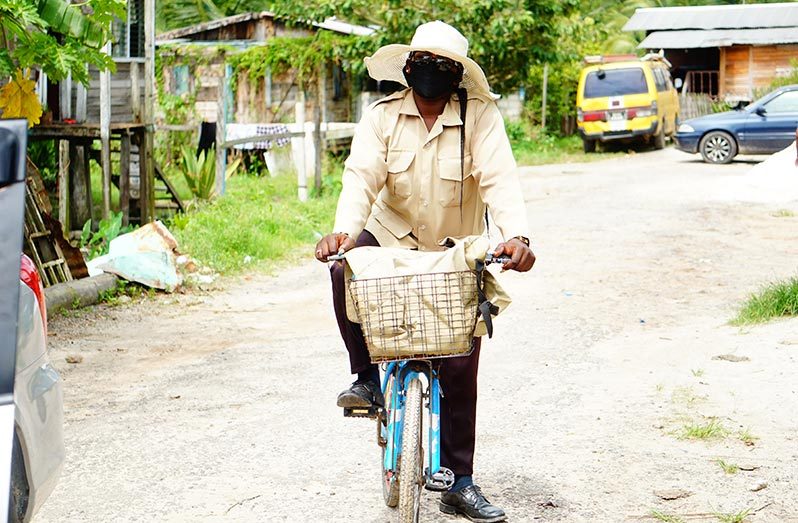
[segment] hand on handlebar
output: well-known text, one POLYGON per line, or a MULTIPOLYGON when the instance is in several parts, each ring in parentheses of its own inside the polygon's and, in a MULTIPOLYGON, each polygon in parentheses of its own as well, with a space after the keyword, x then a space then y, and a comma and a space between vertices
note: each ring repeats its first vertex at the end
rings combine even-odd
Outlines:
POLYGON ((518 272, 525 272, 530 270, 536 261, 536 257, 529 247, 525 243, 518 239, 514 238, 507 242, 500 243, 493 252, 494 256, 500 256, 505 255, 510 257, 512 260, 502 265, 502 270, 514 270, 518 272))
POLYGON ((329 256, 337 254, 340 252, 345 252, 355 247, 355 240, 345 233, 333 233, 325 236, 316 244, 315 255, 316 259, 322 262, 327 262, 329 256))

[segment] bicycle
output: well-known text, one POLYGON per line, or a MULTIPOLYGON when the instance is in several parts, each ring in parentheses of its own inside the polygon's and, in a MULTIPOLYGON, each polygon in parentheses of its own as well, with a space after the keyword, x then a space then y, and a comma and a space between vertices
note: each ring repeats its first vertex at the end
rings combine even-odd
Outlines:
MULTIPOLYGON (((362 325, 373 362, 383 364, 384 375, 381 386, 385 402, 384 407, 353 407, 344 409, 344 417, 369 417, 377 420, 377 443, 381 448, 382 490, 386 506, 399 509, 399 522, 404 523, 418 522, 419 516, 422 485, 426 490, 441 492, 449 490, 455 482, 454 472, 440 465, 440 400, 442 393, 437 369, 432 360, 441 357, 465 356, 473 350, 473 334, 478 314, 495 314, 481 289, 481 273, 485 265, 511 261, 506 257, 495 257, 489 252, 483 262, 478 260, 476 270, 469 275, 461 272, 415 275, 422 277, 421 287, 425 287, 424 276, 433 276, 440 279, 442 274, 451 286, 450 290, 469 287, 465 280, 476 283, 476 310, 470 319, 465 314, 462 320, 467 325, 471 319, 471 328, 459 329, 457 337, 449 333, 453 345, 467 336, 469 346, 468 350, 451 350, 452 354, 441 355, 430 351, 419 356, 405 357, 394 354, 392 358, 379 355, 372 345, 373 340, 369 333, 371 325, 362 325), (428 424, 427 468, 424 467, 423 442, 423 412, 426 407, 428 424), (424 390, 422 375, 428 385, 424 390)), ((455 290, 454 296, 438 296, 436 305, 451 311, 456 302, 463 301, 455 290)), ((362 295, 367 298, 371 282, 361 279, 362 295)), ((346 254, 328 257, 332 261, 345 261, 346 254)), ((380 280, 408 280, 409 276, 396 276, 380 280)), ((378 282, 375 287, 385 287, 391 284, 378 282)))

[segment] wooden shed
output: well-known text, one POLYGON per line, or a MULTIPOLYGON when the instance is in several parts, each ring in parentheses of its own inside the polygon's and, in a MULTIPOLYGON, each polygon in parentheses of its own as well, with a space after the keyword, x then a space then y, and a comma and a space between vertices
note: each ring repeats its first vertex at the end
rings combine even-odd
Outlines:
POLYGON ((126 20, 113 21, 114 42, 106 45, 105 52, 112 55, 117 70, 100 72, 89 65, 90 82, 87 87, 74 81, 69 77, 57 83, 48 81, 45 75, 40 75, 38 89, 48 108, 50 114, 29 131, 31 140, 55 140, 59 152, 58 217, 65 232, 79 231, 88 219, 97 221, 100 217, 92 212, 90 161, 97 161, 102 169, 103 201, 100 214, 106 218, 113 207, 120 207, 124 223, 145 223, 155 217, 155 176, 153 156, 153 117, 155 0, 128 0, 126 20), (112 184, 118 188, 119 202, 112 202, 112 184), (94 146, 98 141, 100 146, 98 152, 94 146))
POLYGON ((787 75, 798 57, 798 3, 773 3, 765 4, 721 5, 638 9, 624 27, 624 31, 645 31, 646 36, 637 48, 654 51, 663 50, 666 58, 673 64, 673 77, 683 79, 685 93, 702 93, 727 102, 751 101, 777 77, 787 75))
MULTIPOLYGON (((374 29, 346 23, 333 19, 303 27, 290 27, 267 11, 240 14, 159 34, 156 43, 163 66, 163 93, 182 95, 193 102, 196 113, 195 117, 201 121, 215 122, 218 114, 219 79, 233 74, 227 64, 229 55, 263 43, 272 37, 310 36, 317 31, 331 31, 343 34, 370 35, 374 29)), ((301 96, 295 76, 289 73, 279 76, 268 74, 260 82, 252 83, 243 72, 233 80, 236 87, 229 114, 237 123, 269 123, 289 120, 293 118, 295 104, 301 96)), ((329 64, 325 77, 321 79, 326 94, 321 101, 321 121, 354 121, 358 112, 357 90, 353 81, 338 64, 329 64)), ((312 109, 312 97, 308 97, 308 114, 312 109)))

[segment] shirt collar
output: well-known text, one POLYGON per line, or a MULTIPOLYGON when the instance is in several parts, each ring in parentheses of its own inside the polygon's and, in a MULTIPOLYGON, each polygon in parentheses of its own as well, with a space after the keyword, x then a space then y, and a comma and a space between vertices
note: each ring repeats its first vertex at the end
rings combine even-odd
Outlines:
MULTIPOLYGON (((463 123, 455 106, 459 107, 459 102, 453 97, 446 105, 443 112, 440 117, 441 124, 445 126, 459 126, 463 123)), ((411 89, 408 89, 403 99, 399 112, 401 114, 421 117, 420 113, 416 105, 411 89)))

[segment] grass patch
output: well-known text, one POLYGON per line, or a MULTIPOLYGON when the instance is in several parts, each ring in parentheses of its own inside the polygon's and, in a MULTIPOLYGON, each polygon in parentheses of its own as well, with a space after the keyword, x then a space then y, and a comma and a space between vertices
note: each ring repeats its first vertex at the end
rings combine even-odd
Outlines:
POLYGON ((171 229, 180 243, 182 249, 201 262, 222 273, 234 273, 246 268, 267 266, 269 262, 294 257, 298 254, 304 258, 311 256, 310 246, 316 242, 319 234, 331 230, 337 199, 338 185, 333 181, 328 183, 329 188, 320 195, 301 203, 297 198, 296 179, 291 176, 261 177, 238 175, 228 179, 225 195, 209 203, 198 205, 192 212, 175 216, 171 221, 171 229))
POLYGON ((745 429, 738 432, 738 439, 744 443, 748 446, 754 446, 756 442, 759 438, 751 433, 749 429, 745 429))
POLYGON ((792 211, 787 209, 781 209, 776 211, 771 214, 774 217, 780 218, 783 217, 794 217, 795 215, 796 214, 792 211))
POLYGON ((526 122, 506 122, 506 130, 512 146, 513 153, 518 164, 526 166, 559 163, 577 163, 601 160, 617 155, 620 151, 616 152, 584 153, 581 138, 577 135, 561 137, 548 134, 526 122))
POLYGON ((706 396, 698 396, 691 387, 675 387, 671 395, 671 401, 675 404, 680 404, 688 407, 692 407, 701 401, 705 400, 706 396))
POLYGON ((798 315, 798 277, 794 277, 784 281, 773 282, 765 287, 759 292, 750 296, 743 305, 736 318, 731 321, 732 325, 745 325, 765 322, 775 318, 798 315))
POLYGON ((683 523, 683 519, 675 515, 667 514, 657 510, 651 510, 651 516, 655 519, 667 523, 683 523))
POLYGON ((702 369, 691 369, 691 372, 694 377, 702 377, 704 374, 704 370, 702 369))
POLYGON ((727 474, 735 474, 739 471, 739 467, 737 465, 725 462, 724 460, 719 458, 714 461, 716 462, 723 471, 727 474))
POLYGON ((123 280, 120 278, 117 283, 116 287, 99 293, 99 302, 112 306, 116 306, 122 304, 124 300, 120 300, 121 296, 126 296, 132 299, 147 297, 154 297, 156 293, 155 289, 145 287, 136 283, 123 280))
POLYGON ((707 440, 723 438, 728 434, 728 430, 721 422, 716 419, 712 419, 705 423, 689 423, 684 425, 679 435, 680 439, 703 440, 707 440))
POLYGON ((751 509, 746 509, 736 513, 714 513, 713 516, 723 523, 743 523, 746 519, 751 513, 751 509))

